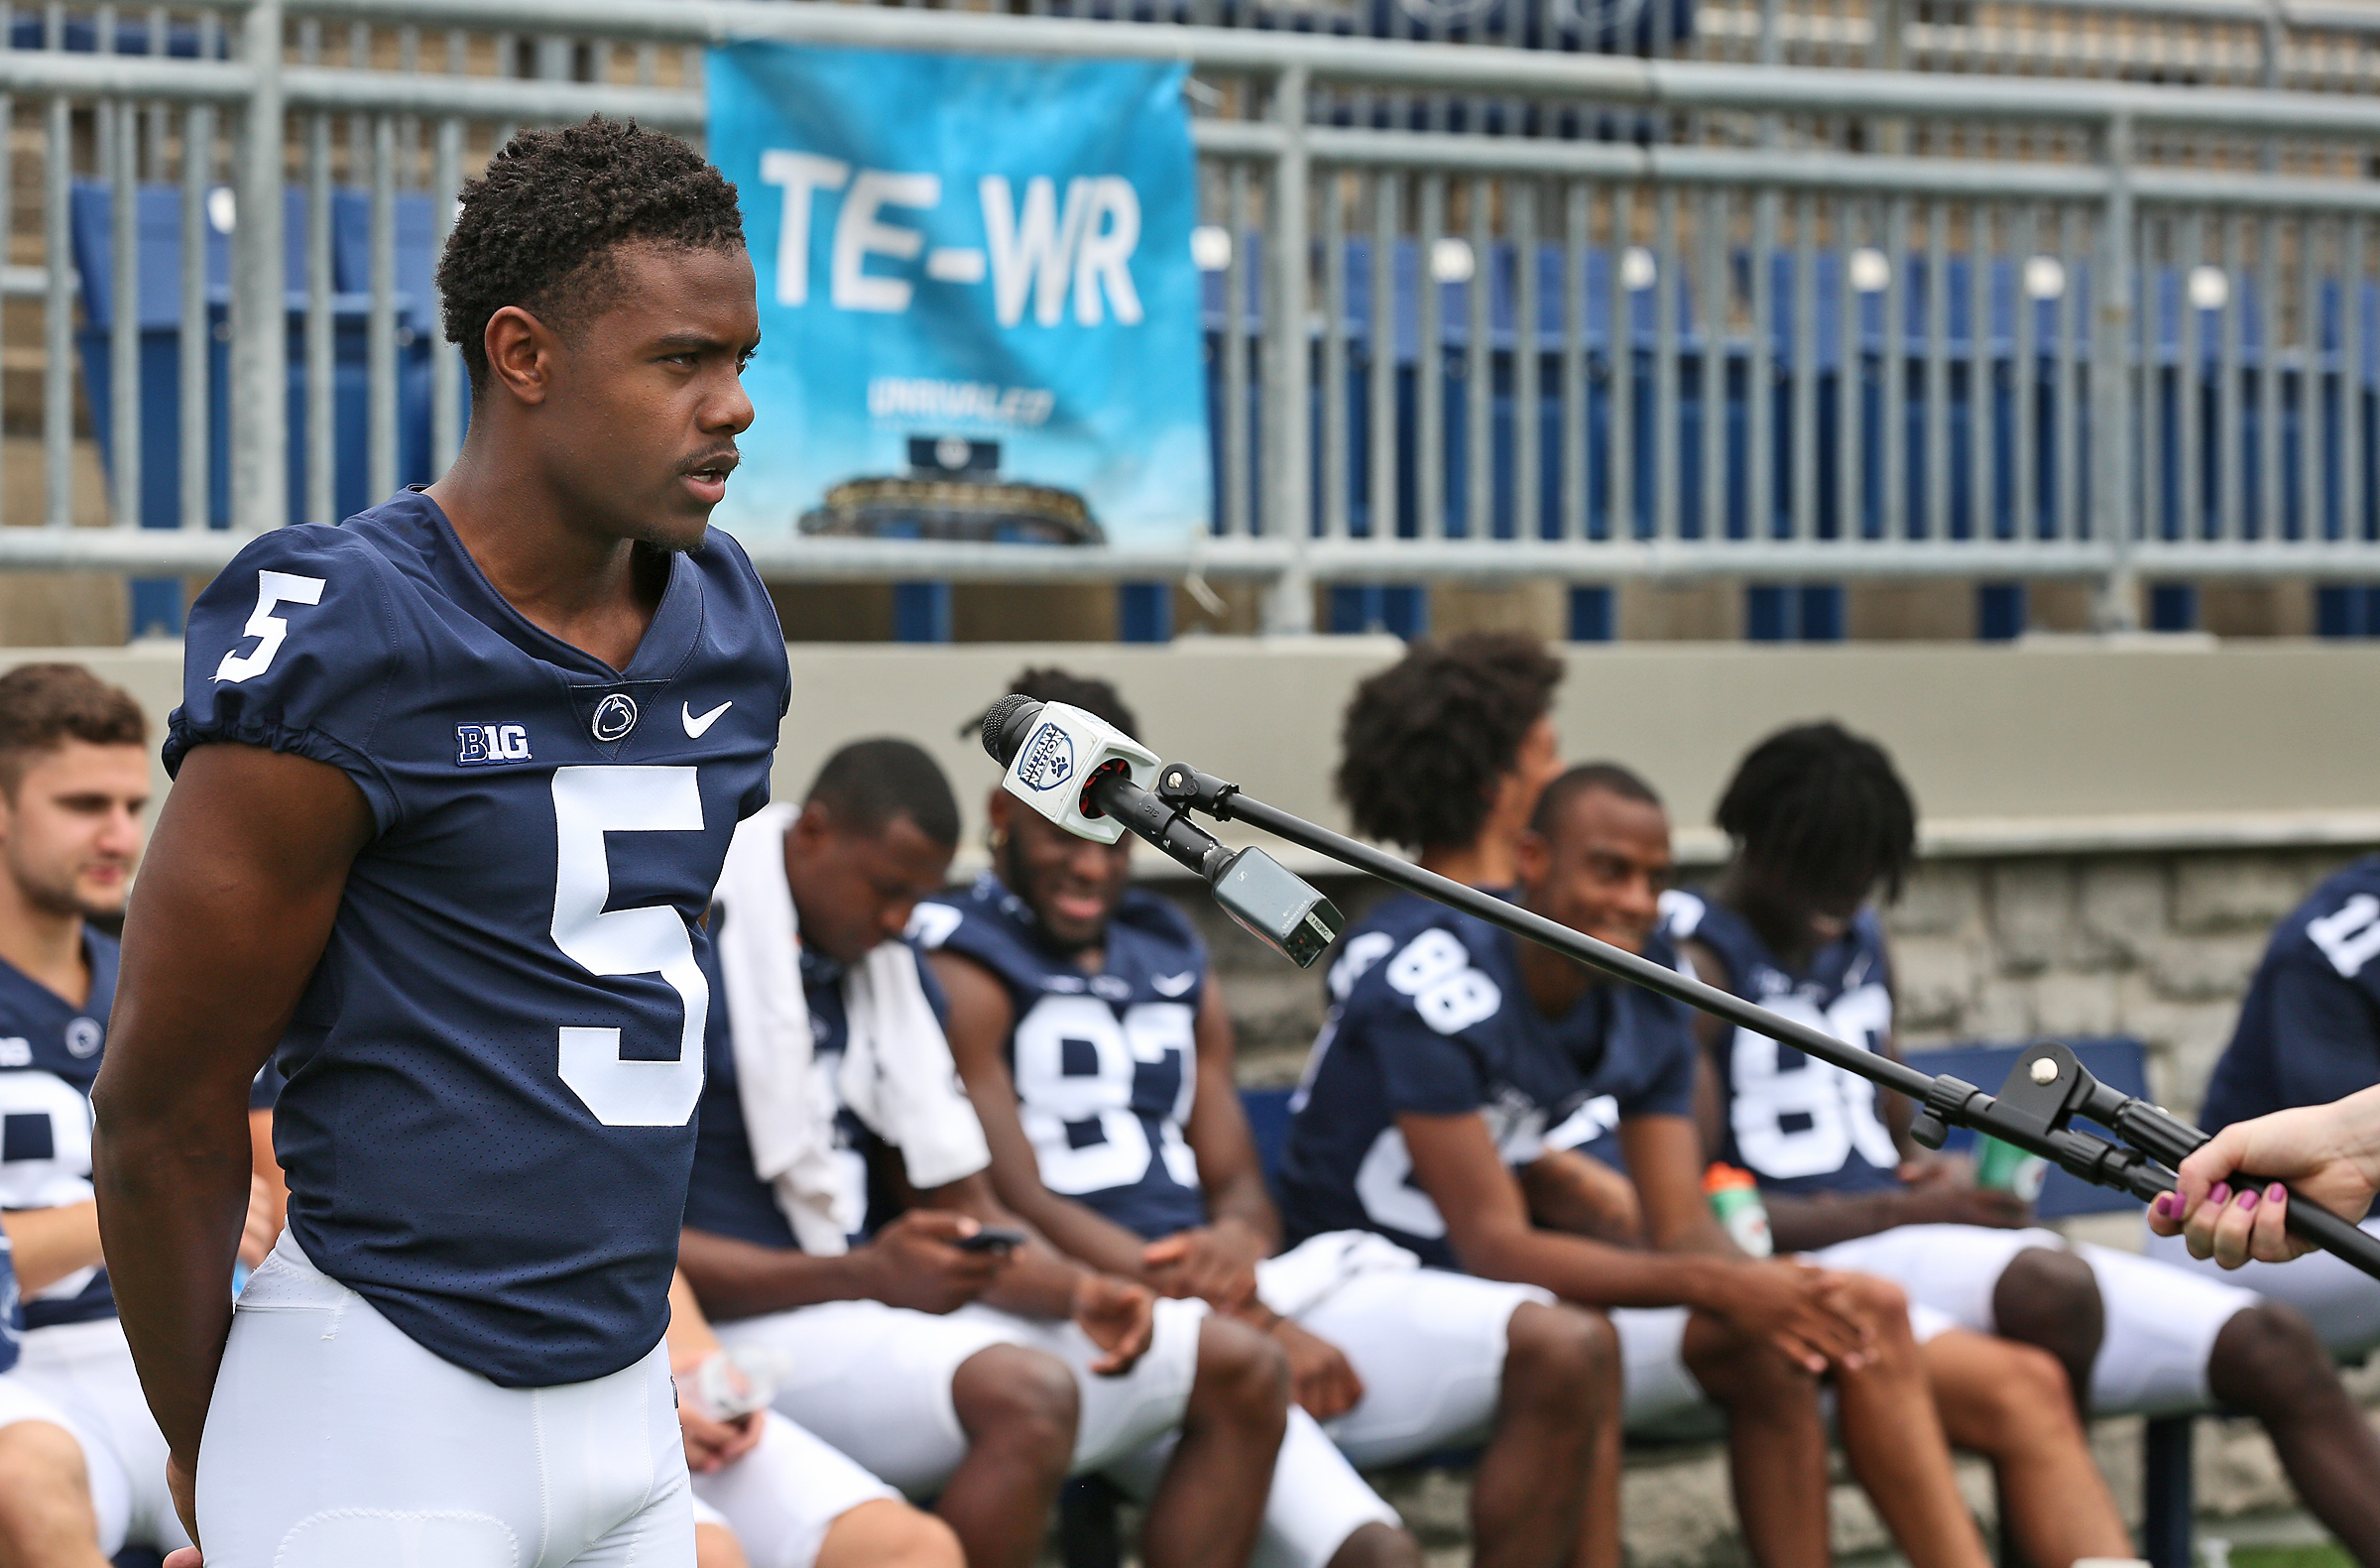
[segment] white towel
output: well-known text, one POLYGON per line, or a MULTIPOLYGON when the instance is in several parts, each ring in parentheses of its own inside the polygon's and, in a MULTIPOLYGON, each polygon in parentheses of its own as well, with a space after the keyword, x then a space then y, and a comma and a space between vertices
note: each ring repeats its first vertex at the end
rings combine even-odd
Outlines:
POLYGON ((723 866, 715 901, 727 912, 717 934, 741 1106, 758 1178, 770 1185, 802 1250, 817 1256, 841 1254, 858 1220, 836 1201, 844 1189, 834 1147, 834 1118, 842 1105, 901 1152, 909 1180, 919 1191, 941 1186, 989 1166, 989 1148, 957 1074, 945 1036, 925 995, 914 952, 901 941, 887 941, 845 972, 848 1044, 832 1081, 814 1070, 814 1038, 799 972, 798 921, 784 873, 782 840, 797 811, 779 803, 741 823, 723 866))

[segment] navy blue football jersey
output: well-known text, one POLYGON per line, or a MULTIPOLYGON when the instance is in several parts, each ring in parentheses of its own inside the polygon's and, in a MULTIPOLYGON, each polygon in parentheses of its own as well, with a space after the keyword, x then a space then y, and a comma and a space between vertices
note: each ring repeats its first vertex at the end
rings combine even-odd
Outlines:
POLYGON ((1205 1224, 1208 1216, 1194 1156, 1184 1137, 1195 1090, 1195 1018, 1203 993, 1209 955, 1185 916, 1164 898, 1140 888, 1128 889, 1107 930, 1102 970, 1093 975, 1043 941, 1030 908, 988 871, 964 894, 920 903, 910 928, 922 946, 965 955, 993 973, 1009 993, 1015 1018, 1007 1052, 1025 1133, 1033 1146, 1041 1180, 1052 1191, 1079 1200, 1129 1230, 1154 1238, 1205 1224))
MULTIPOLYGON (((99 1069, 117 976, 119 949, 116 940, 86 926, 82 946, 91 984, 84 1004, 78 1007, 0 961, 0 1210, 40 1209, 91 1200, 91 1115, 89 1091, 99 1069)), ((31 1329, 113 1317, 115 1306, 104 1269, 93 1267, 71 1272, 24 1303, 24 1320, 31 1329)))
MULTIPOLYGON (((1747 1028, 1737 1026, 1716 1056, 1725 1107, 1722 1159, 1749 1170, 1762 1187, 1789 1193, 1879 1190, 1898 1186, 1900 1155, 1870 1081, 1747 1028)), ((1861 910, 1844 935, 1816 954, 1801 974, 1788 973, 1742 917, 1698 894, 1673 893, 1663 898, 1664 927, 1675 942, 1693 938, 1715 951, 1727 971, 1723 985, 1738 996, 1865 1050, 1878 1051, 1892 1031, 1892 1005, 1889 969, 1879 922, 1872 910, 1861 910)))
MULTIPOLYGON (((725 983, 713 946, 704 959, 714 998, 707 1050, 709 1069, 698 1114, 698 1136, 684 1219, 685 1226, 763 1246, 799 1251, 799 1243, 770 1187, 758 1177, 738 1087, 725 983)), ((893 1214, 896 1197, 872 1180, 883 1143, 839 1097, 834 1132, 837 1191, 834 1205, 853 1247, 860 1245, 893 1214)), ((813 1073, 832 1095, 850 1033, 843 986, 844 966, 806 946, 798 958, 813 1039, 813 1073)), ((938 1019, 947 1017, 947 999, 927 966, 918 964, 924 994, 938 1019)))
POLYGON ((2209 1131, 2277 1110, 2328 1102, 2380 1083, 2380 855, 2358 861, 2329 878, 2275 930, 2245 999, 2233 1037, 2213 1070, 2200 1117, 2209 1131))
MULTIPOLYGON (((1643 1115, 1691 1116, 1696 1067, 1692 1035, 1679 1005, 1632 987, 1599 984, 1560 1017, 1547 1017, 1529 1000, 1518 969, 1515 938, 1483 921, 1414 897, 1383 901, 1345 943, 1328 981, 1339 1000, 1317 1040, 1296 1100, 1279 1179, 1285 1224, 1292 1241, 1331 1231, 1365 1229, 1381 1233, 1437 1267, 1460 1268, 1436 1203, 1415 1182, 1398 1116, 1481 1114, 1504 1158, 1517 1168, 1538 1159, 1554 1140, 1615 1159, 1607 1140, 1622 1120, 1643 1115)), ((1656 944, 1647 955, 1670 963, 1670 952, 1656 944)))
POLYGON ((291 1180, 291 1230, 317 1267, 360 1292, 424 1348, 505 1387, 543 1387, 599 1379, 640 1359, 660 1337, 693 1145, 712 990, 700 964, 705 913, 735 824, 767 802, 769 761, 790 690, 783 642, 766 592, 739 544, 714 529, 700 549, 675 556, 652 626, 622 671, 531 624, 488 583, 433 501, 410 491, 337 527, 289 527, 257 538, 198 599, 189 616, 182 706, 170 717, 168 769, 206 742, 233 742, 305 756, 346 773, 370 804, 376 831, 353 863, 326 946, 277 1053, 276 1147, 291 1180))

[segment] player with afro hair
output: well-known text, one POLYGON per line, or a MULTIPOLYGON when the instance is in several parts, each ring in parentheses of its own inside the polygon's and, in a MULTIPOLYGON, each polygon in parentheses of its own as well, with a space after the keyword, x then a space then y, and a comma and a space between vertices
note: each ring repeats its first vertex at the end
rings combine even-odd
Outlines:
POLYGON ((1512 854, 1544 784, 1560 770, 1550 704, 1565 667, 1538 640, 1518 633, 1472 633, 1441 643, 1415 642, 1400 661, 1363 680, 1346 710, 1336 786, 1359 834, 1413 850, 1427 869, 1476 886, 1506 886, 1514 880, 1512 854))

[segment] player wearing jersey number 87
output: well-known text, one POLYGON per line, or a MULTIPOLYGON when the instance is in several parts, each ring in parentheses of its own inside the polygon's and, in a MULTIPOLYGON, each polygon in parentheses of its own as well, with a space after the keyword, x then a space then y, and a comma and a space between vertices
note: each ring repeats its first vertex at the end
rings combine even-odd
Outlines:
POLYGON ((447 325, 473 377, 473 424, 453 469, 336 527, 289 527, 255 539, 195 602, 165 761, 178 775, 129 925, 115 1041, 101 1077, 97 1185, 127 1332, 171 1454, 178 1507, 216 1568, 375 1562, 417 1551, 467 1568, 529 1554, 544 1562, 681 1568, 692 1559, 691 1509, 660 1341, 691 1153, 708 997, 699 926, 735 824, 767 801, 767 763, 789 690, 780 630, 748 558, 707 525, 753 412, 739 381, 759 326, 734 191, 681 141, 601 120, 519 136, 465 191, 438 276, 447 325), (230 1271, 248 1183, 247 1087, 269 1052, 284 1079, 273 1128, 290 1188, 289 1228, 230 1312, 230 1271), (701 735, 666 721, 725 707, 701 735))

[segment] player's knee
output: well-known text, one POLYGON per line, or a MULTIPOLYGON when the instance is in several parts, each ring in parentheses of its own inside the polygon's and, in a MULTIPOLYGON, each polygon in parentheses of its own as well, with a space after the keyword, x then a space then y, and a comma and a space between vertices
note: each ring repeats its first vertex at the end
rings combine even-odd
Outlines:
POLYGON ((1364 1524, 1350 1534, 1329 1559, 1328 1568, 1422 1568, 1425 1558, 1417 1539, 1404 1529, 1376 1521, 1364 1524))
POLYGON ((1696 1382, 1712 1399, 1734 1412, 1808 1404, 1815 1408, 1817 1379, 1769 1341, 1749 1336, 1713 1314, 1697 1311, 1689 1321, 1681 1348, 1681 1358, 1696 1382))
POLYGON ((1290 1393, 1289 1370, 1285 1355, 1270 1338, 1242 1323, 1210 1315, 1202 1320, 1192 1401, 1206 1417, 1227 1419, 1253 1429, 1279 1430, 1285 1422, 1290 1393))
POLYGON ((737 1536, 726 1526, 708 1522, 697 1522, 695 1529, 695 1568, 749 1568, 749 1561, 737 1536))
POLYGON ((0 1540, 8 1539, 36 1526, 55 1532, 79 1523, 96 1535, 85 1465, 79 1444, 66 1429, 45 1420, 19 1420, 0 1428, 0 1540))
POLYGON ((955 1533, 940 1517, 887 1498, 860 1505, 834 1519, 821 1545, 813 1568, 965 1568, 964 1552, 955 1533))
POLYGON ((2044 1348, 2072 1367, 2086 1364, 2094 1357, 2103 1331, 2104 1308, 2097 1277, 2084 1258, 2060 1248, 2029 1248, 2016 1254, 1995 1285, 1992 1301, 1996 1327, 2001 1336, 2044 1348))
POLYGON ((2024 1445, 2055 1431, 2070 1430, 2079 1424, 2070 1379, 2063 1363, 2049 1352, 2030 1345, 2003 1339, 1990 1341, 1994 1351, 1990 1377, 1983 1386, 1988 1407, 1981 1413, 2004 1445, 2024 1445))
POLYGON ((2217 1334, 2207 1367, 2210 1390, 2224 1402, 2262 1416, 2310 1410, 2316 1401, 2339 1385, 2335 1368, 2312 1323, 2297 1308, 2269 1299, 2235 1312, 2217 1334))
POLYGON ((952 1382, 953 1404, 971 1445, 989 1443, 1035 1457, 1062 1470, 1071 1459, 1079 1415, 1079 1394, 1072 1373, 1053 1356, 1021 1346, 997 1344, 980 1351, 963 1363, 952 1382))
POLYGON ((1619 1356, 1616 1333, 1605 1316, 1568 1306, 1549 1306, 1532 1302, 1516 1307, 1507 1326, 1505 1397, 1588 1414, 1614 1404, 1619 1381, 1619 1356))

